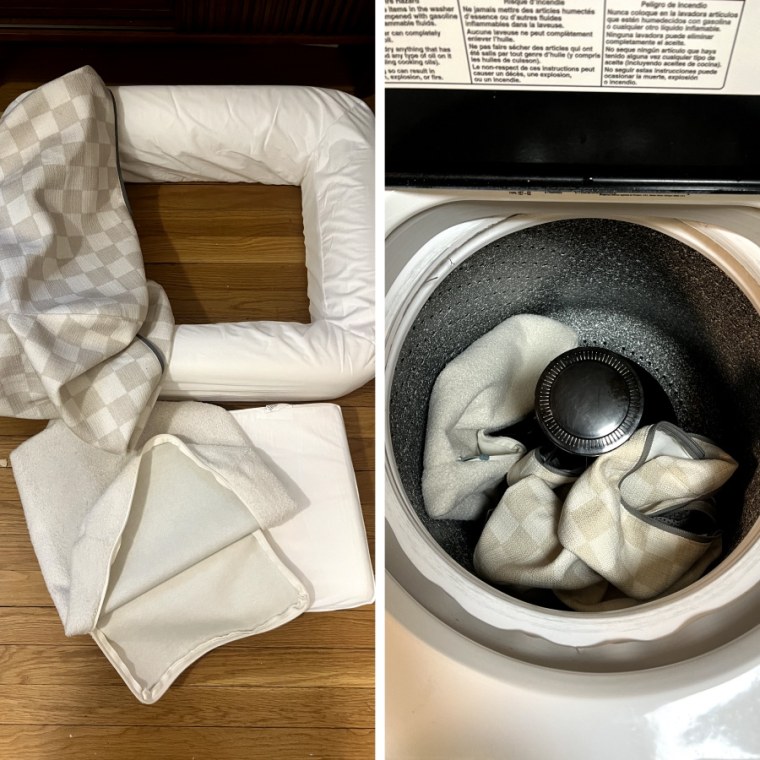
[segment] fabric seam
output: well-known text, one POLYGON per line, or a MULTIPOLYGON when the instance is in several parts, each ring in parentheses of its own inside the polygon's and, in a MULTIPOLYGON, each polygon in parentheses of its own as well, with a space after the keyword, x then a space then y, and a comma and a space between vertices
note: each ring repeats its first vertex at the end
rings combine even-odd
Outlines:
MULTIPOLYGON (((670 422, 662 422, 654 425, 649 430, 641 453, 637 462, 618 482, 618 492, 626 478, 641 468, 646 461, 654 441, 654 437, 658 431, 664 431, 672 437, 687 450, 695 454, 694 459, 702 461, 705 457, 704 450, 685 432, 670 422)), ((635 518, 650 526, 699 544, 708 544, 713 542, 720 534, 707 537, 670 526, 657 520, 654 516, 644 514, 629 505, 623 497, 621 492, 620 501, 624 509, 635 518)), ((682 509, 693 503, 703 502, 710 494, 706 494, 697 499, 687 499, 679 504, 672 506, 682 509)))

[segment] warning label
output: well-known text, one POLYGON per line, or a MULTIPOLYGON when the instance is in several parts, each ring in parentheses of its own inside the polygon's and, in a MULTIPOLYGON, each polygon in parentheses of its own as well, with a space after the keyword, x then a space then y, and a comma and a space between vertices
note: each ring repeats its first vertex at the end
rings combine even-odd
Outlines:
POLYGON ((591 42, 598 24, 598 11, 577 0, 566 0, 563 4, 538 3, 534 4, 505 4, 494 9, 469 5, 463 6, 463 25, 473 83, 482 84, 500 83, 521 84, 525 81, 587 81, 592 84, 598 80, 601 54, 591 42))
POLYGON ((421 0, 402 2, 397 0, 386 5, 385 14, 386 36, 385 54, 386 58, 386 77, 389 82, 431 82, 446 83, 456 81, 469 81, 467 54, 463 37, 459 5, 435 0, 421 0))
POLYGON ((605 0, 501 0, 385 0, 385 67, 387 84, 450 85, 471 85, 605 87, 651 87, 719 89, 725 82, 745 0, 605 0))

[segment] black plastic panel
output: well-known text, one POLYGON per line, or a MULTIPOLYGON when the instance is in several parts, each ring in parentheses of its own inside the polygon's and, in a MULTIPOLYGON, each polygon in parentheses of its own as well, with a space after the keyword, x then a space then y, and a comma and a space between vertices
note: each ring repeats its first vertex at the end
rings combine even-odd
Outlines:
POLYGON ((386 93, 386 181, 389 186, 488 187, 625 192, 760 192, 760 97, 720 95, 686 95, 631 93, 498 91, 388 89, 386 93))

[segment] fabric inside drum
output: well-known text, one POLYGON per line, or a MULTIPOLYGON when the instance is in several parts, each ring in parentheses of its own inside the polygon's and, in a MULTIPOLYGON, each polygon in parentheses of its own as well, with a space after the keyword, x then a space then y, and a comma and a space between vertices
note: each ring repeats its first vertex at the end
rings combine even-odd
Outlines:
POLYGON ((734 282, 701 254, 669 236, 643 226, 613 220, 581 219, 546 223, 510 234, 484 247, 447 275, 424 305, 404 339, 392 381, 389 414, 391 440, 399 475, 411 504, 431 535, 452 558, 472 572, 472 553, 483 523, 431 520, 424 509, 421 490, 422 461, 429 396, 436 377, 447 362, 496 325, 517 313, 537 313, 563 322, 578 330, 582 345, 605 346, 637 362, 657 380, 669 396, 682 428, 710 437, 740 462, 738 471, 720 495, 720 506, 726 515, 724 553, 731 552, 760 514, 760 478, 756 472, 760 446, 760 390, 756 381, 760 359, 760 317, 734 282))

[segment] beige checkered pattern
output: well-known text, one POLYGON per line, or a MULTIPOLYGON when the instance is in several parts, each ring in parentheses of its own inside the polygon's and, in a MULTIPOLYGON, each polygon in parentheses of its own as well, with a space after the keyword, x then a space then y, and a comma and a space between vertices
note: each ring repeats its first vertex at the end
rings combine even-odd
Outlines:
POLYGON ((36 89, 11 106, 0 123, 0 415, 47 419, 60 417, 84 440, 111 451, 124 451, 137 430, 146 406, 154 402, 170 349, 174 322, 164 291, 146 283, 140 247, 123 193, 118 169, 114 109, 111 96, 95 72, 87 66, 36 89))
POLYGON ((563 503, 550 484, 535 475, 527 475, 508 489, 486 525, 477 545, 474 560, 476 571, 493 582, 541 588, 568 590, 582 589, 600 581, 601 577, 571 552, 564 548, 558 539, 557 530, 563 503))
POLYGON ((674 590, 699 567, 700 573, 706 569, 705 556, 714 558, 721 545, 719 535, 699 536, 670 526, 663 511, 679 505, 686 511, 703 507, 703 500, 723 485, 736 468, 736 462, 716 446, 664 423, 639 430, 626 444, 596 460, 567 491, 564 501, 556 479, 543 478, 539 467, 527 461, 519 478, 509 474, 510 486, 488 522, 475 550, 476 569, 490 581, 556 589, 567 604, 587 610, 617 597, 617 606, 649 600, 674 590), (658 453, 658 443, 669 441, 676 444, 677 453, 658 453))

